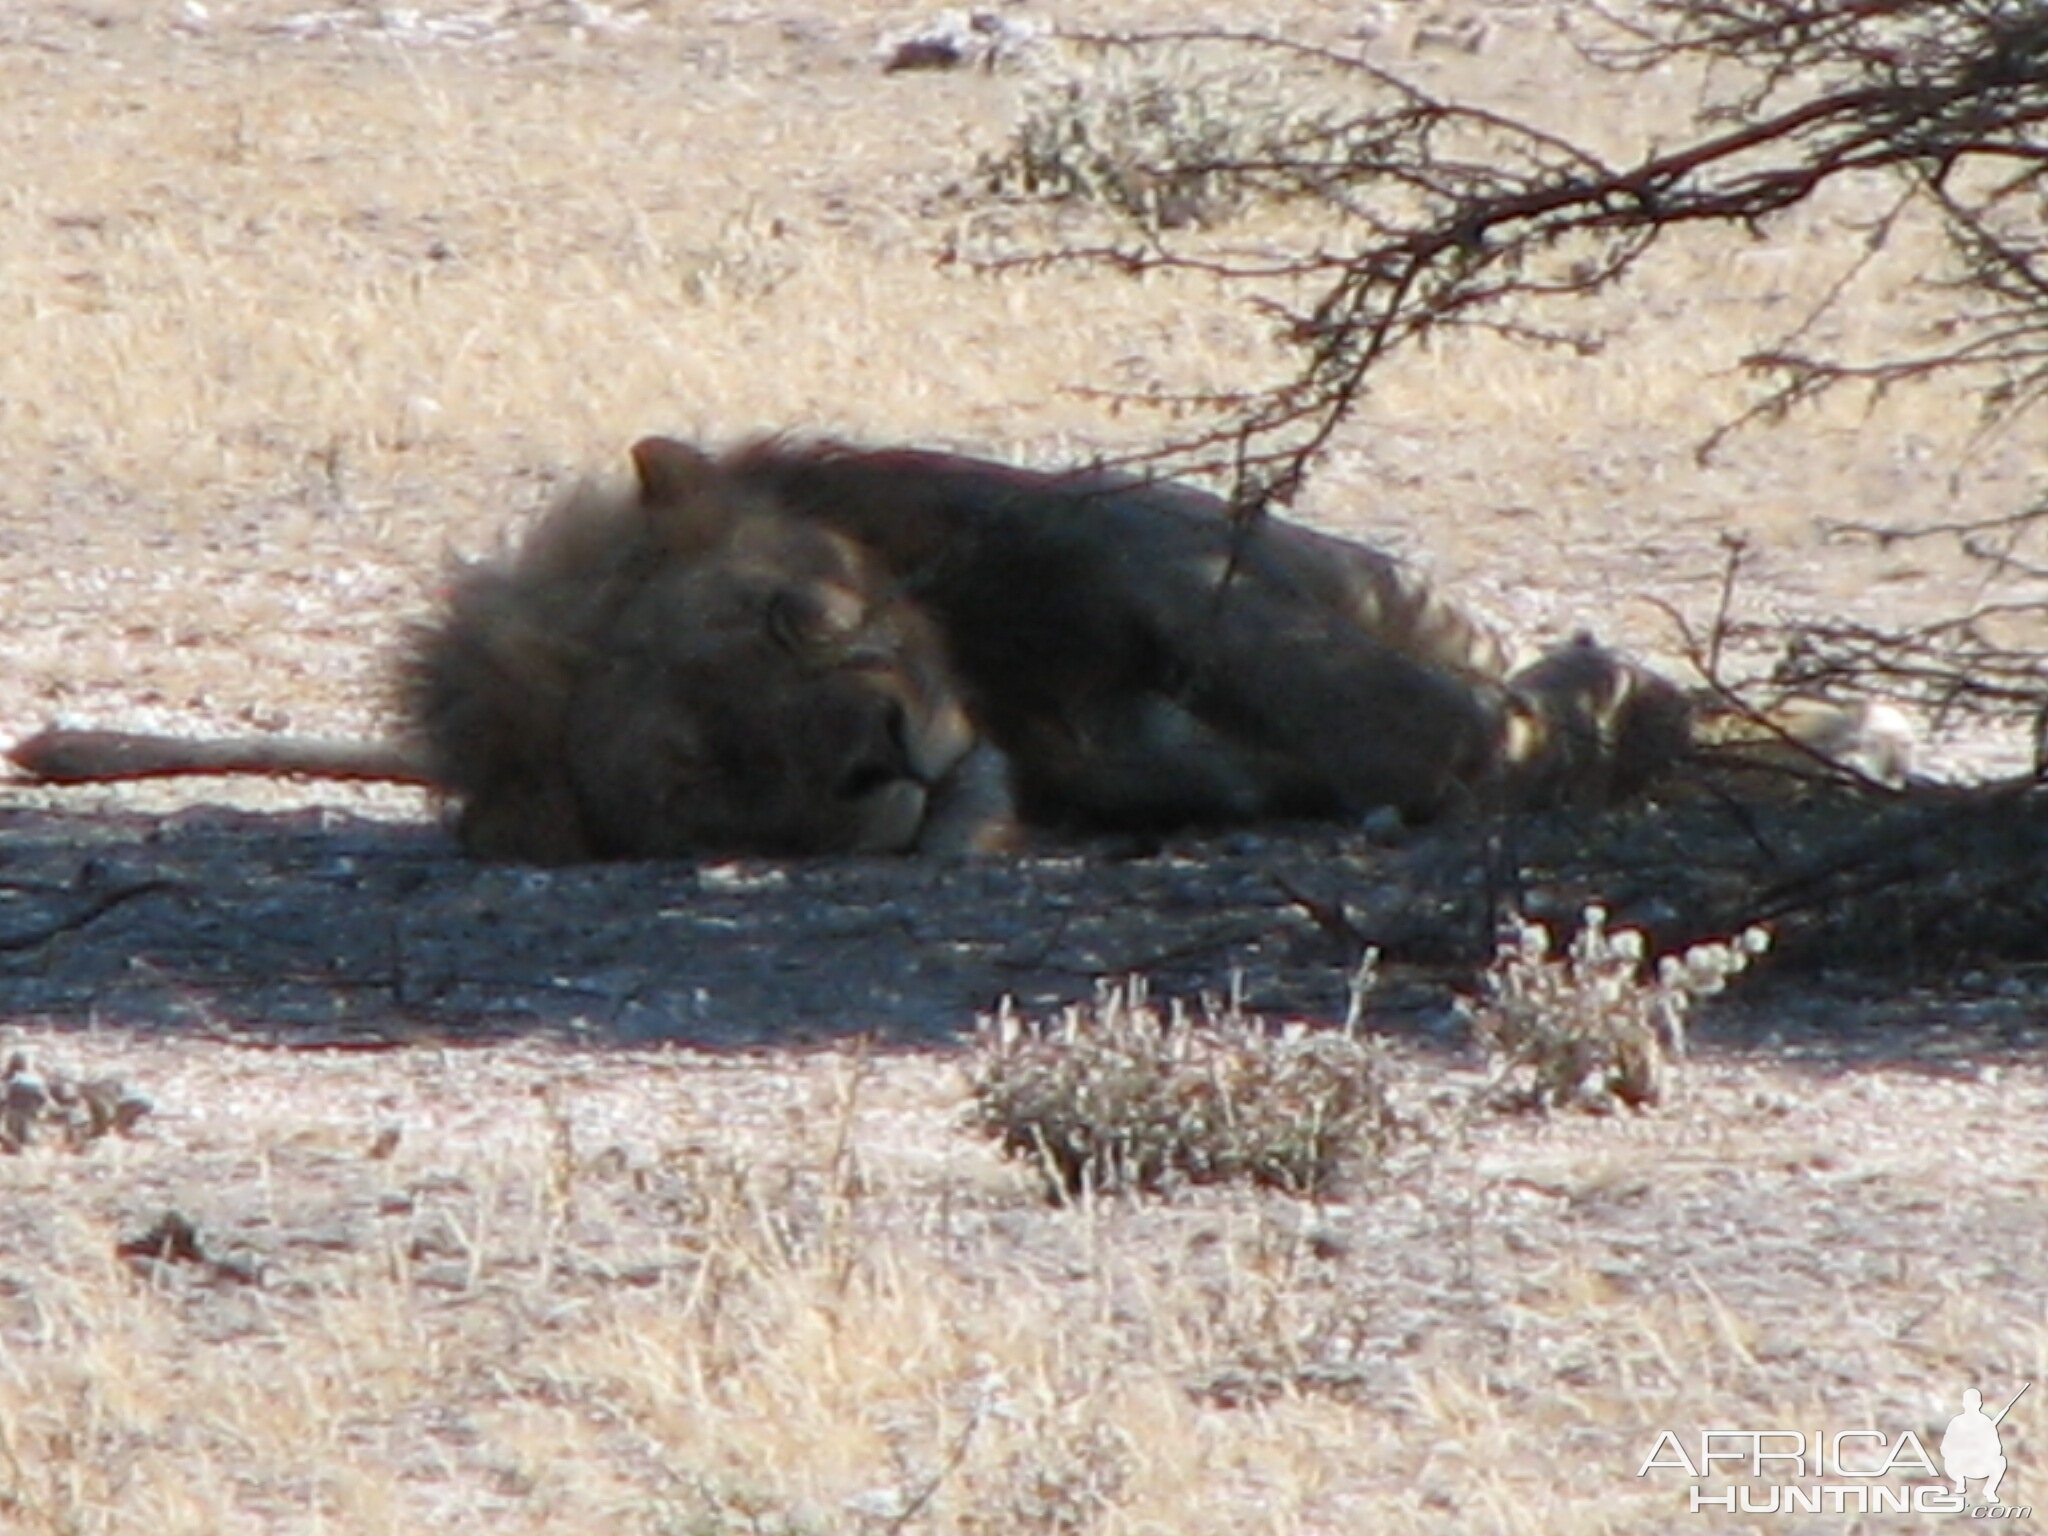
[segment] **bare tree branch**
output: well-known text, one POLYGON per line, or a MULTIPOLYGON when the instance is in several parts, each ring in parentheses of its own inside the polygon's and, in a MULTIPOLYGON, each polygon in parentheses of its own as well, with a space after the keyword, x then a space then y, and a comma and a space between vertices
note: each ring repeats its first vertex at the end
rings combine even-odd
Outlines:
POLYGON ((1236 250, 1212 234, 1165 227, 1154 202, 1137 201, 1128 240, 984 259, 987 268, 1105 263, 1132 274, 1176 269, 1254 287, 1296 361, 1291 373, 1265 389, 1177 406, 1221 406, 1225 419, 1165 455, 1163 471, 1232 474, 1241 506, 1289 500, 1386 361, 1447 327, 1481 327, 1536 343, 1594 350, 1599 341, 1528 322, 1518 305, 1601 293, 1633 270, 1670 230, 1711 223, 1761 232, 1767 221, 1845 175, 1889 175, 1898 190, 1869 227, 1865 258, 1884 247, 1908 204, 1923 203, 1942 219, 1955 254, 1953 344, 1907 358, 1841 359, 1802 345, 1856 275, 1853 268, 1797 327, 1746 360, 1770 390, 1734 427, 1774 419, 1831 389, 1853 385, 1880 391, 1937 374, 1966 373, 1992 415, 2031 408, 2048 387, 2048 8, 2023 0, 1650 0, 1633 13, 1585 5, 1573 37, 1583 55, 1608 69, 1645 71, 1686 59, 1722 66, 1695 141, 1616 165, 1588 146, 1482 106, 1448 101, 1359 56, 1255 33, 1192 30, 1079 39, 1110 54, 1198 44, 1282 56, 1330 71, 1358 105, 1290 117, 1224 152, 1162 157, 1128 168, 1133 186, 1232 186, 1240 195, 1315 201, 1329 210, 1328 241, 1311 248, 1236 250), (1311 297, 1291 307, 1269 296, 1271 287, 1308 285, 1311 297))

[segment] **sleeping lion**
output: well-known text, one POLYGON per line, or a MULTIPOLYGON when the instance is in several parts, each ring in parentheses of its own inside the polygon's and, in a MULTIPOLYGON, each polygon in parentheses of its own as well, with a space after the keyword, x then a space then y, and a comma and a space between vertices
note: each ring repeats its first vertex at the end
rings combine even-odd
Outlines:
POLYGON ((463 846, 480 857, 548 862, 704 854, 951 853, 1005 847, 1027 829, 1152 831, 1289 818, 1355 819, 1386 810, 1417 823, 1478 806, 1611 803, 1641 789, 1689 749, 1689 712, 1679 689, 1582 638, 1511 674, 1497 638, 1383 553, 1268 516, 1234 519, 1220 499, 1186 486, 1097 471, 1037 472, 948 453, 769 440, 717 457, 671 438, 647 438, 631 450, 636 479, 624 493, 579 490, 543 516, 512 554, 462 571, 438 617, 409 639, 398 668, 398 728, 384 744, 270 738, 190 739, 52 728, 14 747, 13 763, 45 781, 89 781, 183 773, 297 773, 429 783, 449 797, 463 846))

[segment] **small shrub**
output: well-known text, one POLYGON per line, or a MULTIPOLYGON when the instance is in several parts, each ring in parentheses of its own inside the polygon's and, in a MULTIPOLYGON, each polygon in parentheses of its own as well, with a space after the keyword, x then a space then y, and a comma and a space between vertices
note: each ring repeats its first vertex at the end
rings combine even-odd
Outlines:
POLYGON ((1553 956, 1549 934, 1541 926, 1514 915, 1483 981, 1483 997, 1467 1007, 1476 1039, 1493 1062, 1495 1099, 1527 1109, 1572 1106, 1606 1113, 1618 1103, 1638 1108, 1662 1101, 1671 1062, 1685 1054, 1685 1020, 1696 1001, 1718 993, 1769 947, 1768 931, 1754 926, 1730 941, 1707 943, 1659 960, 1652 977, 1644 976, 1645 942, 1640 931, 1608 931, 1605 909, 1591 905, 1566 954, 1553 956))
POLYGON ((1095 73, 1059 81, 1034 93, 1004 153, 982 157, 978 173, 987 192, 1048 200, 1100 202, 1154 230, 1216 224, 1240 211, 1254 194, 1257 167, 1275 161, 1277 147, 1307 138, 1314 120, 1288 110, 1278 83, 1187 70, 1135 70, 1106 66, 1095 73))
POLYGON ((974 1072, 975 1122, 1010 1154, 1038 1162, 1056 1199, 1088 1191, 1157 1191, 1178 1183, 1244 1181, 1303 1194, 1320 1192, 1351 1165, 1377 1163, 1398 1131, 1379 1050, 1349 1030, 1312 1030, 1297 1024, 1276 1028, 1233 1009, 1193 1016, 1178 1002, 1163 1008, 1150 1000, 1141 979, 1101 988, 1093 1005, 1069 1008, 1050 1021, 1023 1020, 1006 1008, 981 1026, 974 1072))
POLYGON ((32 1067, 25 1052, 13 1052, 0 1075, 0 1153, 21 1153, 40 1138, 75 1152, 109 1134, 129 1136, 154 1107, 149 1099, 114 1078, 78 1080, 62 1073, 41 1074, 32 1067))

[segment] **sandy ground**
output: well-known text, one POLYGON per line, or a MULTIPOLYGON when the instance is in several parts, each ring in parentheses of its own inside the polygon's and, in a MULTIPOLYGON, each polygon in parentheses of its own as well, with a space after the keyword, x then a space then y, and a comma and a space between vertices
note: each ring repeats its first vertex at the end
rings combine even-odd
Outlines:
MULTIPOLYGON (((1258 844, 1136 872, 1073 857, 1024 875, 853 868, 541 877, 457 870, 419 797, 300 786, 52 793, 0 786, 0 884, 13 938, 63 928, 0 954, 9 1038, 47 1074, 119 1074, 157 1104, 136 1135, 0 1159, 0 1525, 39 1532, 1163 1532, 1929 1530, 1947 1515, 1689 1514, 1684 1474, 1642 1467, 1666 1429, 1696 1455, 1703 1429, 1912 1432, 1932 1450, 1967 1386, 1996 1404, 2047 1373, 2041 975, 2022 967, 1886 971, 1758 992, 1708 1019, 1680 1102, 1647 1117, 1470 1118, 1474 1066, 1439 992, 1389 994, 1406 1104, 1435 1131, 1386 1176, 1318 1206, 1224 1190, 1058 1211, 960 1124, 970 1058, 961 1046, 860 1052, 867 1031, 953 1039, 1019 975, 1047 1006, 1135 956, 1188 992, 1227 987, 1235 945, 1280 1016, 1331 1017, 1345 958, 1303 908, 1258 882, 1258 844), (670 1003, 742 931, 748 987, 695 1049, 587 1042, 574 998, 670 1003), (561 1006, 502 1014, 466 1048, 421 1001, 524 992, 561 1006), (473 974, 420 946, 444 919, 494 932, 508 971, 473 974), (167 1264, 117 1254, 173 1210, 197 1225, 198 1256, 167 1264), (348 908, 376 988, 348 991, 318 902, 348 908), (164 963, 166 930, 241 957, 236 986, 164 963), (1120 907, 1142 911, 1142 944, 1103 947, 1120 907), (897 971, 912 1011, 847 981, 897 971), (319 899, 281 926, 278 889, 319 899)), ((792 427, 1065 461, 1157 442, 1173 426, 1089 391, 1213 386, 1278 366, 1262 323, 1231 293, 1082 271, 986 280, 936 259, 948 247, 1060 233, 1064 216, 986 207, 974 179, 1054 65, 884 77, 877 49, 917 15, 886 6, 101 4, 0 16, 0 79, 13 123, 0 202, 0 583, 0 734, 59 718, 140 728, 376 730, 392 636, 430 604, 442 570, 652 429, 719 439, 792 427)), ((1656 597, 1704 618, 1733 533, 1751 550, 1736 597, 1743 617, 1927 618, 1977 595, 1979 571, 1939 543, 1858 544, 1844 523, 1922 527, 2009 507, 2038 488, 2025 442, 1976 438, 1968 401, 1927 394, 1821 409, 1697 463, 1691 450, 1751 396, 1736 367, 1855 263, 1863 192, 1853 188, 1750 239, 1680 242, 1594 313, 1607 345, 1590 359, 1450 341, 1390 372, 1335 450, 1303 513, 1408 554, 1532 645, 1584 625, 1659 657, 1678 649, 1656 597)), ((1265 4, 1261 21, 1546 119, 1618 153, 1678 133, 1698 83, 1574 74, 1551 7, 1265 4)), ((1934 311, 1925 238, 1868 269, 1833 338, 1854 350, 1909 341, 1934 311)), ((1934 768, 1983 773, 2024 761, 2022 720, 1924 721, 1934 768)), ((1033 1, 1003 15, 1075 28, 1200 21, 1203 8, 1153 3, 1052 10, 1033 1)), ((2039 1385, 2003 1425, 2015 1502, 2044 1489, 2039 1385)), ((1377 880, 1382 853, 1305 845, 1278 857, 1334 888, 1377 880)))

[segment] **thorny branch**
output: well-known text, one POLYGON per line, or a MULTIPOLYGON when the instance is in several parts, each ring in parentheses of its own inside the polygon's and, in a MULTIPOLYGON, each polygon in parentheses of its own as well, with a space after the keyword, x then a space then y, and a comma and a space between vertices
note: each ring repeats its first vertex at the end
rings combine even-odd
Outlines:
MULTIPOLYGON (((1598 340, 1546 331, 1511 313, 1525 300, 1590 294, 1612 286, 1676 227, 1710 222, 1762 232, 1765 222, 1843 176, 1883 173, 1942 217, 1959 264, 1950 344, 1917 357, 1857 362, 1822 358, 1796 346, 1813 317, 1749 364, 1779 381, 1756 415, 1775 416, 1831 386, 1856 380, 1879 388, 1936 371, 1968 369, 1984 378, 1988 407, 2020 408, 2048 387, 2048 227, 2042 215, 2048 160, 2048 9, 2021 0, 1650 0, 1631 18, 1589 5, 1578 24, 1580 51, 1611 70, 1643 70, 1684 58, 1742 67, 1701 110, 1699 139, 1619 164, 1552 131, 1479 106, 1445 100, 1362 58, 1249 32, 1195 31, 1079 38, 1101 50, 1133 52, 1198 43, 1285 54, 1339 72, 1360 106, 1277 118, 1256 142, 1210 162, 1141 166, 1149 179, 1226 178, 1246 195, 1324 203, 1349 244, 1247 251, 1134 218, 1131 239, 989 259, 986 268, 1107 262, 1133 274, 1174 268, 1267 287, 1283 279, 1307 284, 1311 297, 1297 304, 1261 299, 1299 360, 1291 376, 1265 391, 1195 403, 1232 405, 1237 419, 1182 446, 1175 470, 1244 469, 1261 477, 1267 500, 1286 500, 1387 357, 1447 326, 1486 326, 1590 349, 1598 340)), ((1872 248, 1887 240, 1896 208, 1870 225, 1872 248)))
MULTIPOLYGON (((1112 56, 1194 44, 1326 71, 1343 106, 1276 112, 1248 140, 1128 169, 1132 185, 1316 204, 1329 214, 1292 245, 1232 245, 1225 229, 1146 216, 1160 198, 1132 207, 1128 238, 987 259, 985 267, 1107 262, 1127 272, 1191 271, 1253 290, 1293 360, 1276 383, 1238 393, 1151 401, 1214 421, 1148 461, 1158 472, 1226 477, 1247 516, 1291 498, 1387 361, 1448 328, 1484 328, 1537 343, 1597 350, 1601 340, 1533 322, 1535 307, 1606 291, 1681 227, 1722 224, 1768 239, 1768 220, 1848 177, 1873 211, 1863 229, 1864 255, 1798 324, 1745 358, 1765 393, 1700 449, 1710 454, 1731 430, 1775 421, 1829 391, 1859 387, 1874 396, 1937 376, 1957 379, 1981 401, 1984 432, 2004 430, 2048 396, 2048 7, 2035 0, 1591 0, 1567 13, 1574 45, 1597 66, 1627 73, 1686 63, 1705 67, 1697 138, 1622 162, 1525 120, 1439 97, 1361 57, 1255 34, 1203 31, 1085 38, 1112 56), (1855 269, 1891 242, 1908 210, 1931 216, 1947 239, 1949 269, 1921 281, 1946 307, 1927 345, 1906 356, 1838 356, 1817 344, 1821 319, 1849 301, 1855 269)), ((1786 663, 1810 680, 1875 672, 1899 690, 1955 704, 2042 697, 2040 659, 1995 640, 1986 607, 1900 637, 1841 627, 1809 632, 1786 663)), ((1955 531, 1959 545, 2005 574, 2042 573, 2016 546, 2048 520, 2048 499, 1955 531)))

